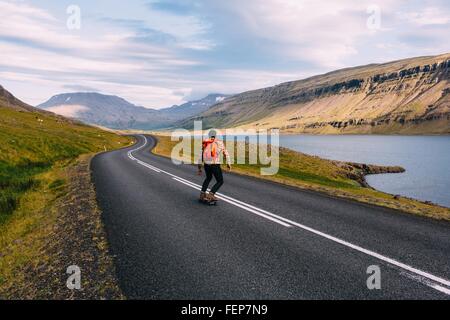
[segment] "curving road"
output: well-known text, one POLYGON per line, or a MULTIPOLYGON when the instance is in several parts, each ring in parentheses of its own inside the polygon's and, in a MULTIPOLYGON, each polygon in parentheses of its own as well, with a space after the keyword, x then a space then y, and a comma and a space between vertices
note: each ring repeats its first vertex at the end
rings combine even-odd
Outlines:
POLYGON ((150 153, 156 141, 152 136, 136 136, 138 143, 132 147, 98 155, 91 162, 92 173, 111 249, 114 255, 120 285, 127 297, 133 299, 450 299, 450 224, 410 215, 387 209, 355 202, 234 174, 225 174, 225 184, 221 191, 221 200, 217 207, 204 206, 197 201, 199 185, 203 178, 196 175, 196 168, 190 165, 174 165, 171 160, 150 153), (378 266, 381 274, 381 289, 368 290, 367 283, 369 266, 378 266))

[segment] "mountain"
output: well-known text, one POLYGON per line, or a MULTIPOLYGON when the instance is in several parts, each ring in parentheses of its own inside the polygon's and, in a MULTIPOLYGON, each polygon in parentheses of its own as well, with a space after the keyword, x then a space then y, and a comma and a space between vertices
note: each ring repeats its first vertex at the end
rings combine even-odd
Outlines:
POLYGON ((168 115, 172 115, 179 119, 183 119, 194 116, 201 113, 206 111, 212 106, 223 101, 231 95, 217 94, 210 94, 202 99, 194 101, 190 101, 184 104, 180 105, 176 105, 169 108, 161 109, 160 111, 168 115))
POLYGON ((137 106, 128 102, 120 97, 90 92, 82 93, 67 93, 54 96, 45 103, 38 105, 39 108, 53 112, 64 116, 78 119, 84 122, 103 126, 115 129, 127 129, 131 128, 138 129, 149 129, 167 124, 170 120, 162 116, 155 110, 137 106))
POLYGON ((37 112, 38 110, 26 104, 18 99, 5 89, 1 86, 0 87, 0 106, 4 108, 14 109, 12 110, 20 111, 37 112))
POLYGON ((91 92, 84 93, 67 93, 54 96, 46 102, 37 107, 49 111, 69 117, 75 118, 87 123, 95 124, 114 129, 140 129, 144 130, 157 129, 167 127, 180 120, 197 114, 205 111, 214 104, 223 100, 227 95, 213 94, 208 96, 200 100, 186 103, 182 105, 158 110, 137 106, 119 97, 91 92))
POLYGON ((81 124, 80 122, 73 119, 66 118, 60 115, 54 113, 50 111, 43 110, 29 105, 25 103, 18 99, 8 91, 0 85, 0 107, 3 112, 13 112, 11 111, 22 113, 30 113, 34 114, 37 118, 41 117, 50 117, 56 121, 61 123, 76 124, 81 124))
POLYGON ((450 53, 438 56, 413 58, 382 64, 376 64, 340 70, 302 80, 289 82, 267 88, 237 94, 217 104, 201 114, 178 123, 179 126, 192 129, 194 120, 202 120, 205 127, 225 128, 230 127, 265 129, 277 128, 286 133, 307 133, 328 134, 351 133, 376 133, 435 134, 450 133, 450 53))

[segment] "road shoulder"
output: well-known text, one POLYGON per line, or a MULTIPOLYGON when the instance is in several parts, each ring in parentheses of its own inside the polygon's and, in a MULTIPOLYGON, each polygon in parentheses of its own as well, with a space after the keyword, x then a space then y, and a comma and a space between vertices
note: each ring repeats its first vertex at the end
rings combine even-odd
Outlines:
POLYGON ((97 205, 94 187, 91 181, 90 162, 92 155, 83 155, 73 163, 56 165, 53 169, 40 177, 41 184, 26 195, 19 211, 7 225, 2 226, 0 238, 0 269, 2 273, 0 280, 0 297, 10 299, 123 299, 124 297, 117 283, 115 268, 109 250, 100 210, 97 205), (81 272, 81 290, 69 289, 66 284, 70 276, 67 272, 68 266, 78 266, 81 272))

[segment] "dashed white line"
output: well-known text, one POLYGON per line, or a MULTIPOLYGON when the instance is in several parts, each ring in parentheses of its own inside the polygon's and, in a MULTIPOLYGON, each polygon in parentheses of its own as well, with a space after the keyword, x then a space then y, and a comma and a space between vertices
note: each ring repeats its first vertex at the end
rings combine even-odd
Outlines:
MULTIPOLYGON (((223 201, 258 215, 286 227, 290 227, 295 226, 302 229, 357 251, 385 262, 396 267, 409 272, 421 278, 415 280, 413 275, 412 279, 417 281, 443 293, 450 295, 450 281, 418 269, 367 249, 358 246, 346 241, 288 219, 251 205, 220 193, 216 195, 223 201)), ((127 153, 129 158, 150 169, 159 173, 164 173, 170 176, 175 180, 192 188, 200 190, 201 186, 190 181, 158 168, 137 159, 133 156, 133 152, 140 150, 147 145, 147 138, 143 136, 144 140, 144 144, 138 148, 130 151, 127 153)))

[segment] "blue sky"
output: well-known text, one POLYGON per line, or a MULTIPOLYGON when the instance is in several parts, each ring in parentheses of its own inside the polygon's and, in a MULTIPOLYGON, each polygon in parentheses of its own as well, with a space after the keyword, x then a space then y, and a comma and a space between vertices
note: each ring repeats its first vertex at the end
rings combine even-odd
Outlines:
POLYGON ((126 1, 104 0, 44 0, 34 1, 0 0, 0 84, 26 102, 35 105, 58 93, 81 91, 94 91, 121 96, 133 103, 153 108, 160 108, 198 98, 212 92, 233 93, 274 85, 282 82, 300 79, 340 68, 417 56, 438 54, 450 52, 450 5, 449 1, 431 0, 416 1, 406 0, 326 0, 226 0, 132 0, 126 1), (81 29, 70 30, 67 26, 67 8, 74 4, 81 9, 81 29))

